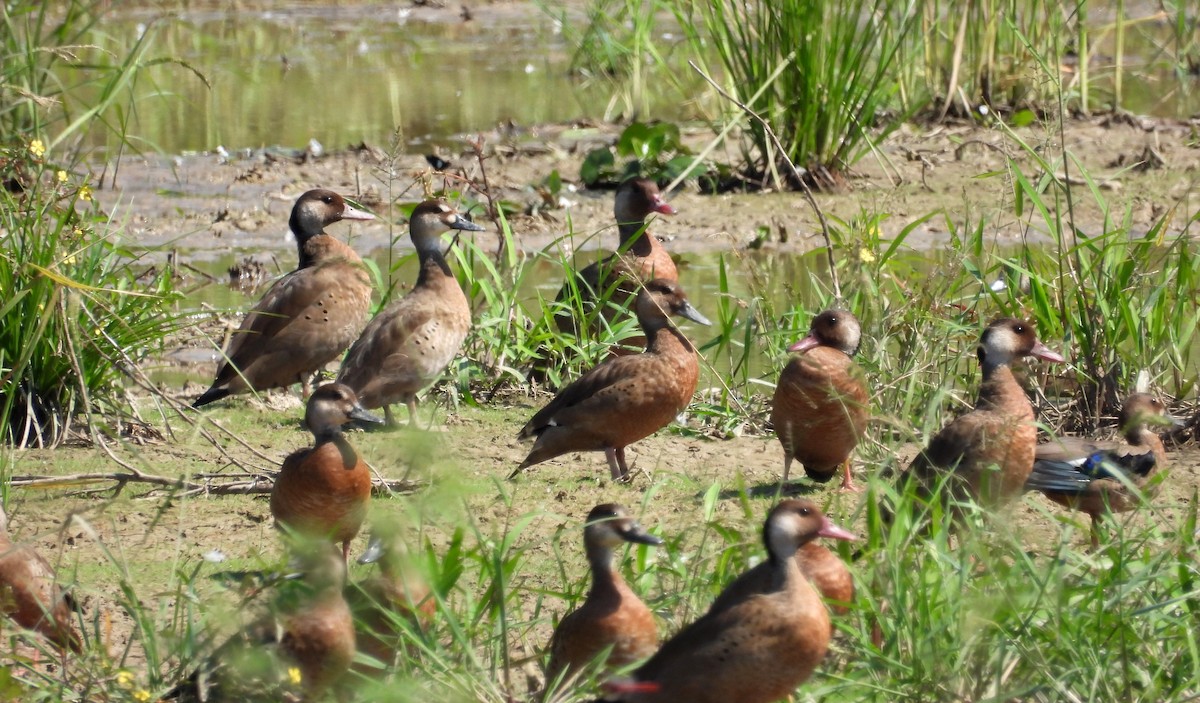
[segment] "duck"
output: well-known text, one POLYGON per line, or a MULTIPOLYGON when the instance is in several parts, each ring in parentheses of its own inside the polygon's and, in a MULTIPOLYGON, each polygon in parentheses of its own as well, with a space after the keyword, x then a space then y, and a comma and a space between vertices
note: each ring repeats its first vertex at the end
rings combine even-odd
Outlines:
POLYGON ((288 531, 341 542, 344 560, 348 560, 350 545, 366 518, 372 483, 371 471, 342 432, 343 425, 351 422, 382 423, 383 419, 363 409, 352 389, 340 383, 332 383, 319 387, 310 397, 306 405, 305 424, 314 437, 314 446, 293 452, 284 461, 270 493, 270 509, 276 524, 288 531))
POLYGON ((652 214, 676 215, 678 210, 666 202, 656 182, 647 178, 632 178, 623 182, 616 192, 613 211, 618 231, 618 245, 615 253, 576 272, 557 294, 558 312, 555 316, 556 325, 562 333, 577 337, 587 325, 581 327, 575 314, 582 312, 591 320, 594 314, 605 320, 613 320, 613 310, 628 308, 631 301, 635 300, 641 283, 655 279, 678 281, 678 273, 674 261, 658 239, 648 231, 646 220, 652 214), (593 314, 598 301, 606 298, 610 304, 593 314), (580 300, 582 309, 572 311, 569 301, 580 300))
POLYGON ((1127 512, 1156 495, 1160 482, 1152 480, 1167 467, 1166 451, 1161 439, 1151 426, 1181 425, 1179 420, 1169 414, 1166 406, 1159 398, 1140 392, 1129 395, 1123 403, 1117 421, 1125 443, 1110 443, 1072 438, 1061 438, 1037 446, 1032 472, 1024 485, 1027 490, 1040 491, 1050 500, 1064 507, 1086 513, 1091 518, 1091 546, 1098 549, 1101 520, 1109 514, 1127 512))
POLYGON ((346 674, 355 656, 356 644, 353 616, 343 594, 346 577, 346 565, 334 547, 326 541, 289 540, 292 572, 282 580, 267 614, 227 640, 185 680, 162 697, 167 700, 200 701, 284 700, 318 701, 346 674))
POLYGON ((346 596, 356 623, 358 650, 386 668, 382 669, 372 663, 355 663, 353 670, 373 678, 381 676, 395 660, 406 631, 403 623, 408 622, 411 627, 423 629, 432 623, 436 608, 436 599, 407 549, 399 526, 376 524, 367 548, 357 560, 360 564, 378 564, 379 569, 376 575, 347 587, 346 596))
POLYGON ((799 459, 808 478, 821 483, 829 481, 840 467, 843 475, 840 490, 858 491, 852 479, 850 456, 865 432, 869 416, 869 397, 864 376, 853 360, 861 340, 861 326, 856 317, 848 311, 831 309, 822 312, 813 318, 807 335, 787 350, 798 355, 792 357, 781 373, 773 396, 771 421, 784 452, 783 482, 787 483, 792 460, 799 459))
POLYGON ((819 537, 854 540, 856 536, 831 522, 814 502, 804 499, 787 499, 774 506, 764 522, 763 539, 767 549, 766 578, 753 578, 754 586, 725 607, 712 609, 666 642, 652 657, 633 672, 631 680, 609 682, 605 700, 644 703, 687 701, 694 703, 768 703, 789 697, 812 673, 825 656, 831 634, 831 618, 816 589, 803 574, 795 557, 797 549, 819 537))
POLYGON ((223 361, 210 388, 192 403, 196 409, 236 393, 252 390, 256 392, 301 383, 303 396, 309 395, 311 376, 347 349, 365 326, 373 289, 371 279, 357 252, 324 231, 325 227, 343 220, 371 221, 375 217, 348 204, 340 194, 319 188, 302 194, 292 209, 289 225, 298 245, 299 267, 276 282, 246 316, 223 350, 223 361))
POLYGON ((57 585, 54 570, 48 561, 31 546, 13 542, 8 532, 6 512, 0 506, 0 611, 22 627, 39 633, 61 650, 68 650, 77 654, 82 651, 82 641, 72 624, 72 612, 78 609, 69 593, 57 585))
POLYGON ((957 499, 972 499, 985 509, 997 507, 1021 494, 1033 466, 1037 438, 1032 405, 1010 367, 1013 361, 1030 356, 1052 363, 1064 363, 1065 359, 1038 340, 1034 325, 1026 320, 1005 317, 992 320, 983 332, 977 350, 982 369, 982 381, 974 409, 956 418, 940 430, 911 463, 901 481, 916 481, 918 496, 927 497, 942 479, 948 476, 954 480, 946 489, 957 499))
POLYGON ((637 318, 647 340, 644 352, 634 355, 611 357, 584 374, 564 388, 521 429, 518 439, 535 438, 534 446, 524 460, 509 476, 510 480, 529 467, 569 452, 604 451, 614 480, 627 481, 631 479, 625 457, 625 448, 664 427, 686 408, 696 388, 699 366, 696 348, 669 319, 673 314, 707 326, 711 323, 690 304, 683 289, 678 283, 664 279, 655 279, 644 285, 636 301, 637 318))
POLYGON ((471 326, 470 306, 442 252, 440 236, 449 230, 480 231, 484 228, 463 217, 453 206, 442 200, 428 200, 416 206, 410 218, 410 234, 418 255, 420 270, 416 284, 408 294, 388 306, 374 317, 351 347, 338 374, 338 381, 354 389, 365 408, 384 408, 386 427, 398 426, 390 410, 391 403, 402 402, 407 405, 410 425, 415 419, 417 393, 436 380, 459 352, 471 326))
POLYGON ((574 676, 603 654, 605 658, 602 667, 607 671, 618 669, 647 658, 657 649, 659 642, 657 629, 652 612, 628 586, 618 571, 613 568, 613 551, 625 542, 658 546, 663 540, 644 531, 623 505, 613 503, 596 505, 588 514, 584 529, 584 544, 593 582, 583 605, 563 617, 554 631, 549 645, 550 657, 547 669, 547 685, 574 676))

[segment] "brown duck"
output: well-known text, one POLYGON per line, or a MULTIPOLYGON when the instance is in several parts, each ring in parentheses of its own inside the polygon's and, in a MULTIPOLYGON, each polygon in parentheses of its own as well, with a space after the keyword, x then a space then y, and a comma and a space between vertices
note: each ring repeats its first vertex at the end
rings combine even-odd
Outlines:
POLYGON ((0 611, 24 628, 36 631, 62 649, 68 649, 77 653, 82 650, 82 641, 72 625, 73 600, 55 583, 55 573, 49 562, 30 546, 14 543, 8 534, 6 513, 0 507, 0 611))
POLYGON ((319 387, 308 400, 304 422, 314 437, 314 447, 295 451, 285 459, 271 492, 270 508, 277 525, 313 538, 329 538, 342 544, 343 559, 348 558, 350 543, 358 533, 366 517, 372 484, 370 470, 342 433, 342 426, 351 421, 382 423, 381 419, 362 408, 352 390, 345 385, 334 383, 319 387))
POLYGON ((723 703, 768 703, 786 698, 809 677, 825 655, 831 633, 830 615, 817 592, 801 571, 794 554, 803 545, 819 537, 854 539, 852 534, 830 522, 813 502, 805 500, 784 500, 769 513, 762 532, 769 559, 766 568, 770 578, 755 579, 756 589, 745 593, 723 609, 713 609, 665 643, 655 655, 633 673, 632 681, 611 683, 607 700, 646 703, 656 702, 723 703))
POLYGON ((584 604, 561 619, 550 641, 550 658, 547 670, 547 684, 552 685, 562 677, 569 678, 607 652, 603 665, 606 670, 617 669, 649 657, 658 647, 657 628, 651 611, 628 586, 612 563, 613 551, 624 542, 659 545, 662 540, 645 532, 620 504, 603 504, 591 509, 584 530, 584 543, 592 575, 592 585, 584 604))
POLYGON ((1070 438, 1062 438, 1038 446, 1032 472, 1026 482, 1026 489, 1041 491, 1052 501, 1065 507, 1086 513, 1091 519, 1091 542, 1094 549, 1099 546, 1100 519, 1109 514, 1129 511, 1157 493, 1159 482, 1151 480, 1167 466, 1165 446, 1151 426, 1168 426, 1180 422, 1169 414, 1163 401, 1144 393, 1133 393, 1125 401, 1117 420, 1125 443, 1110 443, 1070 438))
POLYGON ((799 352, 785 367, 780 376, 773 399, 771 420, 784 452, 783 482, 787 482, 793 458, 800 461, 808 478, 825 483, 841 468, 843 472, 841 490, 858 490, 852 481, 850 455, 864 434, 869 416, 869 398, 863 374, 852 359, 859 346, 861 330, 857 317, 845 310, 826 310, 813 318, 808 335, 789 348, 789 352, 799 352))
MULTIPOLYGON (((677 281, 678 273, 673 260, 663 246, 647 229, 646 218, 655 213, 673 215, 677 211, 665 201, 656 183, 647 178, 633 178, 622 183, 615 196, 614 214, 618 227, 618 247, 615 253, 580 270, 560 290, 557 299, 563 305, 577 294, 586 315, 596 314, 606 320, 613 319, 613 311, 626 309, 635 298, 641 283, 654 279, 677 281), (598 300, 607 296, 610 304, 602 310, 593 312, 598 300)), ((554 320, 561 332, 578 336, 581 328, 574 314, 561 308, 554 320)))
POLYGON ((380 676, 395 662, 398 653, 404 651, 403 642, 406 637, 405 621, 412 627, 423 628, 432 621, 436 607, 436 599, 408 552, 399 526, 376 524, 366 551, 358 559, 359 564, 378 563, 378 574, 347 588, 346 596, 355 617, 358 650, 386 667, 382 670, 375 666, 355 665, 355 670, 370 676, 380 676))
MULTIPOLYGON (((855 588, 853 578, 845 563, 830 549, 814 541, 802 545, 796 552, 795 559, 802 573, 822 596, 833 613, 840 615, 847 613, 855 595, 855 588)), ((769 561, 757 565, 737 578, 726 587, 710 607, 710 612, 720 611, 739 603, 754 594, 762 592, 769 584, 772 572, 769 561)))
POLYGON ((312 190, 303 194, 294 206, 288 223, 298 243, 299 267, 275 283, 247 315, 231 338, 212 386, 192 404, 198 408, 232 394, 249 390, 260 391, 301 382, 307 395, 311 375, 342 353, 362 330, 370 304, 372 284, 359 256, 348 246, 324 232, 324 227, 342 220, 371 220, 373 216, 349 206, 341 196, 328 190, 312 190))
POLYGON ((387 425, 396 425, 389 405, 401 401, 408 406, 410 424, 415 418, 417 393, 435 380, 458 354, 471 326, 471 311, 467 300, 442 253, 440 235, 449 230, 481 231, 482 227, 462 217, 451 205, 439 200, 431 200, 418 205, 410 217, 410 234, 418 254, 420 270, 416 284, 409 293, 377 314, 350 349, 339 373, 338 380, 354 389, 365 408, 384 408, 387 425))
POLYGON ((997 506, 1020 494, 1032 469, 1037 436, 1032 407, 1022 387, 1013 374, 1011 362, 1030 355, 1051 362, 1064 362, 1063 357, 1045 347, 1037 338, 1033 325, 1025 321, 1011 318, 1001 318, 990 323, 983 333, 977 352, 982 367, 983 379, 974 409, 955 419, 938 432, 911 464, 903 480, 917 480, 919 494, 925 496, 948 474, 951 480, 947 488, 957 499, 972 498, 985 507, 997 506))
POLYGON ((624 452, 626 446, 650 435, 668 424, 688 405, 695 390, 699 369, 696 348, 670 321, 670 315, 678 315, 705 325, 711 324, 688 301, 682 287, 671 281, 656 279, 645 285, 637 300, 637 317, 648 341, 644 353, 610 358, 562 389, 554 399, 528 422, 517 436, 521 439, 536 438, 530 454, 508 478, 512 478, 526 468, 569 452, 605 451, 613 480, 630 480, 624 452))
POLYGON ((293 543, 292 562, 295 572, 282 582, 268 614, 228 640, 187 679, 162 698, 188 701, 320 700, 348 670, 355 654, 355 630, 351 612, 342 594, 346 573, 343 561, 327 541, 293 543))

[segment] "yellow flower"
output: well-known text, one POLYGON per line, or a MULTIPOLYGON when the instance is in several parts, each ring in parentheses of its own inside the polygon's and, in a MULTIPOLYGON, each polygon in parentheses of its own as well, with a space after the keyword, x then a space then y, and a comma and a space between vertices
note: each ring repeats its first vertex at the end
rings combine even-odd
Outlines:
POLYGON ((90 202, 93 200, 93 196, 91 188, 87 185, 80 186, 79 195, 80 199, 86 202, 90 202))
POLYGON ((876 257, 873 251, 865 247, 860 249, 859 254, 860 260, 865 263, 871 263, 876 261, 876 257))
POLYGON ((148 703, 153 699, 149 691, 143 689, 139 689, 133 693, 133 698, 140 703, 148 703))
POLYGON ((40 159, 44 155, 46 150, 43 142, 39 139, 35 139, 30 142, 28 149, 30 153, 36 158, 40 159))
POLYGON ((297 667, 289 667, 287 672, 289 680, 293 685, 298 685, 302 682, 301 670, 297 667))
POLYGON ((64 170, 58 170, 56 176, 59 183, 66 183, 68 179, 68 173, 64 170))
POLYGON ((124 670, 117 672, 116 679, 117 685, 123 688, 126 688, 132 685, 134 681, 134 676, 132 672, 124 670))

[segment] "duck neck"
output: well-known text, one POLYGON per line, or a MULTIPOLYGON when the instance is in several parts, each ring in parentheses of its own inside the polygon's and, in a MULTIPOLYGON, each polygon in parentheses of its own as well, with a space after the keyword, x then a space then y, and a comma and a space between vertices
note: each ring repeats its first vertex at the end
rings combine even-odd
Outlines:
POLYGON ((647 340, 646 353, 666 353, 675 349, 680 349, 689 353, 695 353, 695 347, 685 335, 667 320, 663 319, 642 320, 641 324, 647 340))
POLYGON ((983 377, 976 405, 977 409, 989 409, 1008 406, 1014 403, 1030 404, 1023 388, 1018 383, 1010 365, 1006 363, 989 364, 985 361, 983 365, 983 377))
POLYGON ((785 589, 798 578, 803 578, 795 558, 795 551, 780 553, 769 551, 768 556, 771 568, 771 591, 780 591, 785 589))
POLYGON ((302 269, 310 267, 331 259, 340 258, 355 262, 361 262, 361 259, 352 248, 328 234, 321 233, 317 235, 309 237, 298 244, 299 260, 298 268, 302 269))
POLYGON ((1160 437, 1148 428, 1144 426, 1135 426, 1123 434, 1125 439, 1131 446, 1148 448, 1155 455, 1156 461, 1156 465, 1162 465, 1165 461, 1165 447, 1160 437))
POLYGON ((596 546, 588 545, 587 557, 592 574, 592 584, 589 598, 594 598, 617 591, 621 577, 612 567, 612 552, 610 548, 602 546, 596 546))
POLYGON ((619 239, 619 250, 641 257, 649 256, 653 250, 656 241, 648 230, 648 225, 644 222, 618 223, 619 239))
POLYGON ((417 285, 421 285, 436 278, 453 277, 453 273, 440 249, 435 246, 418 249, 420 268, 417 285))
POLYGON ((342 457, 343 466, 349 468, 357 465, 358 458, 355 451, 338 427, 313 430, 316 447, 331 443, 335 445, 342 457))

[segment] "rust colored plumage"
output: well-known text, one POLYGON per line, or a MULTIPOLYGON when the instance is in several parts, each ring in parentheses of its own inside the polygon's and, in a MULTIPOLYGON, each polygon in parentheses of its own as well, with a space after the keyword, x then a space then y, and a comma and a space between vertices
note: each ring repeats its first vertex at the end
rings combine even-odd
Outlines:
POLYGON ((831 634, 830 616, 817 592, 803 574, 794 555, 798 548, 820 536, 853 540, 852 534, 832 524, 811 501, 786 499, 771 511, 763 528, 769 559, 767 570, 769 577, 757 582, 755 588, 722 609, 713 609, 674 636, 648 661, 634 672, 632 682, 613 682, 607 700, 648 703, 688 701, 692 703, 768 703, 786 698, 809 676, 824 657, 831 634))
POLYGON ((224 351, 225 362, 221 364, 212 386, 192 404, 196 408, 250 388, 256 391, 302 383, 307 392, 309 377, 344 351, 357 338, 366 321, 372 290, 371 280, 359 257, 351 248, 324 232, 323 227, 341 220, 370 220, 373 216, 349 206, 340 195, 326 190, 309 190, 295 203, 289 223, 298 245, 299 267, 275 283, 243 320, 224 351))
POLYGON ((1052 362, 1063 362, 1063 357, 1051 351, 1038 341, 1033 326, 1026 321, 1002 317, 990 323, 981 338, 978 353, 983 371, 983 379, 974 409, 950 422, 932 438, 927 446, 914 460, 903 478, 918 481, 919 493, 926 494, 949 473, 948 491, 959 499, 974 499, 985 507, 997 506, 1020 494, 1033 466, 1036 436, 1032 406, 1011 368, 1012 361, 1027 356, 1034 356, 1052 362))
POLYGON ((270 502, 271 512, 277 524, 293 531, 316 538, 328 538, 342 544, 344 558, 348 557, 350 542, 358 533, 365 519, 371 491, 371 472, 342 433, 341 427, 352 420, 367 422, 383 422, 360 406, 352 390, 341 384, 334 383, 323 386, 313 393, 307 404, 305 422, 315 439, 314 447, 296 451, 286 458, 273 486, 270 502))
POLYGON ((1087 514, 1091 520, 1091 541, 1094 549, 1099 543, 1100 521, 1108 514, 1129 511, 1157 493, 1159 482, 1153 479, 1167 467, 1166 449, 1152 426, 1168 426, 1179 422, 1168 414, 1163 401, 1144 393, 1133 393, 1124 401, 1118 420, 1124 443, 1101 442, 1076 438, 1060 438, 1037 447, 1033 471, 1026 483, 1027 489, 1040 491, 1055 503, 1087 514))
MULTIPOLYGON (((406 549, 401 531, 397 525, 376 525, 367 551, 357 560, 361 563, 378 563, 378 574, 347 588, 346 597, 354 614, 357 632, 358 650, 389 668, 404 649, 405 621, 412 627, 423 628, 432 621, 436 608, 436 599, 406 549)), ((355 670, 369 676, 380 676, 387 670, 363 664, 355 666, 355 670)))
POLYGON ((7 531, 7 516, 0 507, 0 612, 9 617, 20 626, 37 632, 62 649, 68 649, 77 653, 82 650, 82 643, 72 624, 71 602, 67 594, 55 583, 55 573, 49 562, 30 546, 13 543, 7 531))
POLYGON ((629 587, 612 563, 613 551, 624 542, 658 545, 662 540, 646 533, 620 504, 603 504, 595 507, 589 514, 584 531, 584 543, 592 575, 592 585, 584 604, 561 620, 551 639, 547 679, 548 685, 576 673, 608 651, 602 666, 604 670, 617 669, 649 657, 658 646, 657 628, 651 611, 629 587))
POLYGON ((674 282, 656 279, 646 285, 637 299, 637 315, 648 341, 642 354, 610 358, 561 390, 555 398, 529 421, 518 435, 521 439, 536 437, 533 449, 510 478, 528 467, 569 452, 605 451, 613 479, 628 480, 629 476, 624 456, 625 447, 652 434, 671 422, 690 403, 698 378, 698 357, 694 346, 670 321, 670 315, 679 315, 703 324, 710 324, 688 301, 681 287, 674 282))
POLYGON ((791 358, 780 376, 773 399, 771 420, 784 452, 783 482, 787 481, 793 459, 799 460, 808 477, 819 482, 829 481, 840 466, 843 470, 842 490, 857 490, 852 481, 850 455, 864 434, 869 416, 869 398, 863 374, 852 359, 859 345, 861 330, 857 319, 848 311, 828 310, 816 316, 811 323, 809 334, 788 350, 799 354, 791 358))
POLYGON ((188 678, 163 698, 188 701, 320 700, 349 669, 356 650, 353 617, 342 593, 345 582, 345 565, 331 545, 323 541, 316 543, 297 543, 292 550, 298 581, 288 580, 283 582, 268 614, 228 640, 188 678))
POLYGON ((423 203, 414 210, 410 219, 410 234, 420 259, 420 272, 415 286, 408 294, 376 315, 350 349, 339 373, 338 380, 354 389, 365 408, 384 407, 388 426, 395 424, 389 405, 400 401, 408 406, 410 423, 414 420, 417 393, 436 380, 458 353, 470 329, 471 315, 469 304, 441 251, 440 235, 449 230, 479 231, 483 228, 464 218, 446 202, 430 200, 423 203))
MULTIPOLYGON (((664 200, 656 183, 651 179, 635 178, 623 183, 617 191, 614 206, 614 214, 618 227, 618 247, 615 253, 578 271, 571 282, 564 284, 557 297, 558 303, 564 303, 577 293, 585 316, 597 315, 605 320, 612 320, 616 311, 626 309, 636 297, 641 284, 654 279, 678 281, 677 269, 669 253, 647 228, 646 219, 654 213, 673 215, 677 211, 664 200), (598 300, 607 298, 609 305, 599 310, 594 310, 598 300)), ((572 336, 579 335, 582 329, 576 317, 566 310, 562 310, 554 317, 559 330, 572 336)))

